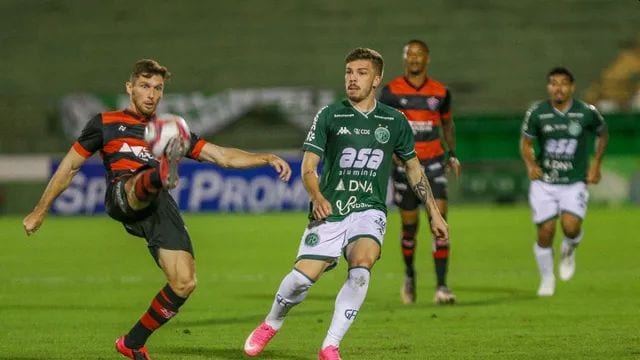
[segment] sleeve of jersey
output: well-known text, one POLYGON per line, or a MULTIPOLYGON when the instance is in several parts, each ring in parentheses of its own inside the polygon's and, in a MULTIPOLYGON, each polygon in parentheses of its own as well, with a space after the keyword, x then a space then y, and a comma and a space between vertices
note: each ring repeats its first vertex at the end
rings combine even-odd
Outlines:
POLYGON ((605 119, 594 105, 589 105, 589 107, 592 111, 593 115, 593 129, 592 129, 595 134, 599 135, 607 131, 607 125, 605 119))
POLYGON ((101 149, 103 145, 102 130, 102 117, 100 113, 91 119, 85 126, 80 135, 72 146, 76 152, 85 158, 89 158, 92 154, 101 149))
POLYGON ((401 121, 400 132, 397 141, 395 145, 394 152, 401 160, 406 161, 411 159, 416 156, 414 137, 410 124, 404 115, 398 120, 401 121))
POLYGON ((533 113, 536 107, 531 107, 526 113, 523 121, 522 128, 522 134, 527 137, 532 138, 537 138, 537 129, 536 116, 533 116, 533 113))
POLYGON ((323 157, 325 151, 325 147, 327 138, 327 127, 328 123, 326 119, 327 117, 327 107, 325 107, 317 113, 315 117, 312 125, 302 146, 303 151, 309 151, 314 153, 321 157, 323 157))
POLYGON ((187 153, 187 157, 188 157, 194 160, 198 160, 199 162, 199 156, 202 149, 206 143, 206 141, 194 133, 192 131, 191 134, 190 147, 187 153))
POLYGON ((446 89, 446 94, 444 99, 442 105, 439 110, 440 110, 441 117, 447 119, 451 118, 451 108, 452 96, 449 90, 450 89, 446 89))

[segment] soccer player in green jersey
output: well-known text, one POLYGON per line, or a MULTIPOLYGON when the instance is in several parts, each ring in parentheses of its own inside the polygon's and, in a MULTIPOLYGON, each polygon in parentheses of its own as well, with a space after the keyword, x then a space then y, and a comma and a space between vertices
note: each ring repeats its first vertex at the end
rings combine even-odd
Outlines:
POLYGON ((597 184, 601 177, 600 169, 608 140, 607 126, 602 116, 594 106, 572 98, 575 91, 574 76, 567 68, 558 67, 551 70, 547 77, 547 89, 550 99, 536 104, 528 110, 523 122, 520 149, 530 181, 529 200, 533 214, 533 220, 537 227, 537 241, 533 247, 541 278, 538 296, 553 296, 555 289, 554 262, 552 246, 558 216, 564 236, 561 249, 561 259, 559 269, 560 278, 565 281, 571 279, 575 271, 575 251, 583 236, 581 226, 587 210, 588 192, 586 184, 597 184), (588 141, 595 134, 595 149, 594 158, 590 165, 588 141), (536 154, 534 150, 535 141, 540 149, 536 154))
POLYGON ((347 98, 322 108, 316 116, 303 146, 302 179, 311 200, 310 221, 301 238, 298 254, 293 270, 284 277, 276 294, 271 310, 264 321, 246 339, 244 350, 249 357, 258 355, 281 327, 289 310, 304 300, 310 288, 324 272, 334 267, 342 254, 348 263, 348 276, 335 301, 335 308, 330 327, 318 354, 318 358, 328 360, 340 359, 339 344, 356 317, 365 298, 370 280, 370 271, 379 257, 386 227, 386 210, 385 201, 393 154, 404 161, 409 182, 415 193, 426 205, 433 235, 444 240, 448 239, 448 226, 439 211, 428 181, 416 156, 412 131, 404 114, 375 100, 375 88, 381 84, 383 72, 383 59, 375 50, 358 48, 348 54, 345 60, 345 87, 347 98), (320 179, 316 172, 321 158, 323 165, 320 179))

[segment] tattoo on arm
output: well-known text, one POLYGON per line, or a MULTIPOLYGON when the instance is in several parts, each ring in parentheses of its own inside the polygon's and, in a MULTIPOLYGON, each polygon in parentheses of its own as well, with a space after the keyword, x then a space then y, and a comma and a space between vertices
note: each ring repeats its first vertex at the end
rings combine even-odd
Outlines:
MULTIPOLYGON (((428 180, 423 172, 422 172, 418 181, 412 184, 412 188, 417 197, 424 203, 428 204, 435 201, 431 188, 429 184, 428 180)), ((427 205, 427 211, 429 211, 429 207, 427 205)))

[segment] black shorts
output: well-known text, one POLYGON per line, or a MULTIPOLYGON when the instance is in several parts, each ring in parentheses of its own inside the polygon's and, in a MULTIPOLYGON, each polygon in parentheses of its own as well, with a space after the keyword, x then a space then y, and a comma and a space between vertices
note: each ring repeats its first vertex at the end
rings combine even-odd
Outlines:
MULTIPOLYGON (((406 172, 404 167, 394 167, 392 173, 394 193, 394 204, 403 210, 415 210, 423 203, 415 194, 408 183, 406 172)), ((447 181, 445 171, 444 156, 440 156, 435 158, 419 161, 424 169, 435 199, 448 200, 447 181)))
POLYGON ((130 234, 147 239, 149 251, 158 263, 158 249, 183 250, 193 255, 193 249, 190 237, 175 201, 165 189, 161 190, 148 207, 138 210, 133 209, 128 205, 124 184, 131 176, 127 176, 119 179, 109 185, 106 192, 105 204, 107 213, 113 218, 121 222, 130 234))

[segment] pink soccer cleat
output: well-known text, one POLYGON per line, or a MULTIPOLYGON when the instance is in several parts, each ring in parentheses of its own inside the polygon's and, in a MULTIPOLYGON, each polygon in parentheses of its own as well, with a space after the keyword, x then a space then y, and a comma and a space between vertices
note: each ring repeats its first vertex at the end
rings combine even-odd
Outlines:
POLYGON ((125 336, 122 336, 116 340, 115 345, 116 350, 121 354, 126 357, 130 359, 137 360, 151 360, 147 350, 146 346, 142 346, 141 348, 137 349, 132 349, 127 347, 124 342, 125 336))
POLYGON ((263 322, 250 334, 246 340, 244 347, 244 351, 246 355, 251 356, 256 356, 261 353, 266 346, 272 338, 276 335, 277 331, 267 324, 263 322))
POLYGON ((339 352, 339 348, 334 346, 330 345, 319 351, 318 356, 318 360, 340 360, 342 359, 339 352))

